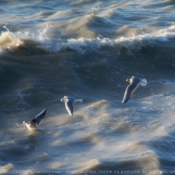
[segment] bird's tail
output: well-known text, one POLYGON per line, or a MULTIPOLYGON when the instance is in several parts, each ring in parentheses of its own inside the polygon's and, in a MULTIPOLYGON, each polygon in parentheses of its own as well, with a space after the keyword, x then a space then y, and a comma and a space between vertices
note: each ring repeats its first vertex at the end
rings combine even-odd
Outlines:
POLYGON ((146 86, 147 84, 147 80, 145 79, 141 79, 140 84, 142 86, 146 86))
POLYGON ((83 102, 83 100, 81 99, 75 99, 75 102, 83 102))

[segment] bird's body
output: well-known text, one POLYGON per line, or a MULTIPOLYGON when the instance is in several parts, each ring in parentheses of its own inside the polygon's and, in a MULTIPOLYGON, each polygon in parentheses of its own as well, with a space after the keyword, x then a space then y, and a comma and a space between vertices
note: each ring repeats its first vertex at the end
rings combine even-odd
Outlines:
POLYGON ((39 131, 44 129, 40 128, 39 129, 39 125, 40 125, 42 120, 44 117, 46 113, 46 109, 45 109, 42 111, 36 116, 31 120, 30 119, 29 123, 25 123, 27 122, 23 121, 23 125, 24 124, 27 126, 28 130, 33 131, 39 131))
POLYGON ((138 77, 134 76, 130 77, 132 78, 125 80, 130 83, 127 87, 125 91, 124 96, 122 102, 122 103, 126 103, 132 96, 135 91, 139 86, 139 85, 144 86, 148 85, 147 84, 147 80, 146 79, 142 79, 138 77))
POLYGON ((80 99, 75 99, 74 97, 68 96, 64 96, 64 98, 60 99, 62 100, 60 101, 65 103, 65 107, 67 111, 70 116, 73 116, 73 106, 75 102, 81 102, 84 100, 80 99))

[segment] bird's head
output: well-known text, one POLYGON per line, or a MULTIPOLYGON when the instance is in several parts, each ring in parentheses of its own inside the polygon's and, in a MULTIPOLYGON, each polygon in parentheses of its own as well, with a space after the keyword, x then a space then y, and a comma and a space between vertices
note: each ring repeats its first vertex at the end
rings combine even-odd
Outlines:
POLYGON ((64 98, 63 97, 60 101, 60 102, 64 102, 64 98))
POLYGON ((131 79, 126 79, 126 82, 132 83, 132 79, 134 78, 129 78, 131 79))

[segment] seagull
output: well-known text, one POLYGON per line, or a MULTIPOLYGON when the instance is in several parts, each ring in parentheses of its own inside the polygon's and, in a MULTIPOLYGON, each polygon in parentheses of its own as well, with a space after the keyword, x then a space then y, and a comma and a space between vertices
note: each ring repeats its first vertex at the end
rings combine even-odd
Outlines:
POLYGON ((73 116, 73 106, 75 102, 83 102, 83 100, 81 99, 75 99, 74 97, 70 96, 63 96, 65 97, 61 99, 61 102, 65 102, 65 106, 67 111, 70 116, 73 116))
POLYGON ((23 124, 25 124, 30 131, 39 131, 43 129, 39 128, 39 124, 40 125, 42 120, 44 117, 46 113, 46 109, 45 109, 42 111, 36 116, 31 120, 30 119, 29 123, 27 123, 24 121, 23 120, 23 124))
POLYGON ((146 79, 142 79, 138 77, 134 76, 130 77, 132 78, 125 80, 130 83, 127 87, 125 91, 124 96, 122 102, 123 104, 127 102, 132 96, 136 89, 137 89, 140 83, 141 86, 145 86, 147 85, 147 81, 146 79))

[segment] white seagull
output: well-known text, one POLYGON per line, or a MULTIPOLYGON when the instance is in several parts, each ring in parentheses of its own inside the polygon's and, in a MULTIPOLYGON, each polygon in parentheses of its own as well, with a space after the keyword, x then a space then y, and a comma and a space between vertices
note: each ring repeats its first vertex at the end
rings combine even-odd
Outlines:
POLYGON ((134 76, 130 77, 132 78, 125 80, 130 83, 127 87, 125 91, 124 96, 122 102, 123 104, 127 102, 132 96, 136 89, 137 89, 140 83, 141 86, 145 86, 147 85, 147 81, 146 79, 142 79, 138 77, 134 76))
POLYGON ((75 102, 83 102, 83 100, 81 99, 75 99, 74 97, 68 96, 63 96, 65 97, 61 99, 61 102, 64 102, 65 104, 66 109, 70 116, 73 116, 73 106, 75 102))
POLYGON ((40 126, 38 125, 40 125, 42 120, 44 117, 46 113, 46 109, 45 109, 42 111, 36 116, 31 120, 30 119, 29 123, 27 123, 24 121, 23 120, 23 124, 25 124, 30 131, 39 131, 43 129, 38 127, 40 126))

